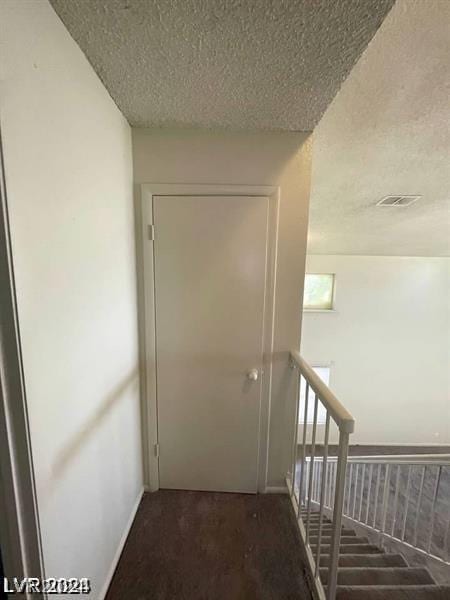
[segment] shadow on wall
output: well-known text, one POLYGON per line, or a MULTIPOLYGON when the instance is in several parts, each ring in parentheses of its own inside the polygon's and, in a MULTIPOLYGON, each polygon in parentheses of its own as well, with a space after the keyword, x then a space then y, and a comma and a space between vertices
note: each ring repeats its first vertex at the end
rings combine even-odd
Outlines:
POLYGON ((113 389, 93 415, 87 421, 81 429, 63 448, 53 466, 51 473, 51 480, 53 483, 60 478, 73 458, 79 453, 80 449, 91 437, 99 427, 113 408, 125 394, 125 392, 129 391, 139 385, 138 366, 113 389))

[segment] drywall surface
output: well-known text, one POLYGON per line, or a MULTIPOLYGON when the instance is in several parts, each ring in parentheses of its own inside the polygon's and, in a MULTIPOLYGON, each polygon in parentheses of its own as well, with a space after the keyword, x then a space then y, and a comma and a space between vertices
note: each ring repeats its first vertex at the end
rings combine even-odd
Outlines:
POLYGON ((142 486, 133 202, 130 128, 75 43, 47 1, 3 1, 0 5, 1 39, 1 120, 17 294, 26 387, 46 576, 60 577, 90 577, 93 588, 91 597, 98 599, 142 486))
POLYGON ((356 429, 351 442, 365 444, 450 444, 450 346, 449 312, 450 302, 450 260, 445 258, 427 258, 309 255, 307 259, 307 272, 336 273, 335 313, 303 312, 301 353, 310 364, 331 364, 330 387, 355 417, 356 429))
POLYGON ((279 186, 280 194, 277 267, 275 293, 274 337, 272 363, 270 433, 267 482, 269 486, 283 485, 288 458, 290 433, 289 428, 293 427, 292 411, 294 398, 292 382, 292 373, 288 366, 288 351, 299 346, 301 319, 300 309, 303 285, 310 175, 310 142, 307 133, 260 133, 204 132, 184 130, 172 131, 145 129, 133 129, 133 154, 135 183, 231 184, 244 185, 270 185, 279 186))

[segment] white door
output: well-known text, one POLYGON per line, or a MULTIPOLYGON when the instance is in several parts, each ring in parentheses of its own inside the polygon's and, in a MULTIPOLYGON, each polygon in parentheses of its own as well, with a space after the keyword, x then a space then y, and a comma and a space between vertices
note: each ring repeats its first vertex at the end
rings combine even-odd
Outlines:
POLYGON ((155 231, 155 284, 159 466, 161 488, 239 492, 257 492, 257 483, 264 303, 266 270, 268 214, 268 197, 222 196, 153 196, 153 208, 155 231))

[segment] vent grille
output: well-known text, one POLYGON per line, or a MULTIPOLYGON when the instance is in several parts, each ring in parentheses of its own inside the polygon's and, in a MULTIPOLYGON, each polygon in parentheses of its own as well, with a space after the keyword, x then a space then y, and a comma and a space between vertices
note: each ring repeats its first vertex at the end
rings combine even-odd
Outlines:
POLYGON ((385 197, 376 204, 378 206, 390 206, 405 207, 410 205, 421 197, 420 195, 390 195, 385 197))

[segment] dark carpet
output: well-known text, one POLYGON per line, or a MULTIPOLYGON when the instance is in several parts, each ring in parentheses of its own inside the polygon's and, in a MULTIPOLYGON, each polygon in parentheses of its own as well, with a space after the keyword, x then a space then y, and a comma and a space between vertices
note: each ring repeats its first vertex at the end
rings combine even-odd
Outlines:
POLYGON ((312 600, 304 576, 304 558, 301 549, 295 520, 288 495, 252 495, 161 490, 144 496, 105 600, 140 600, 147 599, 170 600, 312 600))

